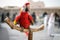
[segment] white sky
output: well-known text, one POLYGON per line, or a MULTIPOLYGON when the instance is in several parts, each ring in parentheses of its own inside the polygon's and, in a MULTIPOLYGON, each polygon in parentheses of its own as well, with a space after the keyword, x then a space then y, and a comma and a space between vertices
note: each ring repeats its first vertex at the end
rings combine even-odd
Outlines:
POLYGON ((0 0, 0 7, 9 6, 19 6, 20 7, 24 5, 25 2, 26 4, 27 0, 0 0))
MULTIPOLYGON (((21 7, 22 6, 27 2, 29 1, 26 0, 0 0, 0 7, 7 6, 17 6, 21 7)), ((60 7, 60 0, 34 0, 35 2, 39 1, 43 1, 44 2, 46 7, 60 7)))

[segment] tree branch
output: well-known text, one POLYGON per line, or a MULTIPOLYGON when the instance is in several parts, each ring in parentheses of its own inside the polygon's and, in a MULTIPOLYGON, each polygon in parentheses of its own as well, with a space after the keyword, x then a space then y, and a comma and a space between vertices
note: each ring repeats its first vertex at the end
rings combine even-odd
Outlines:
MULTIPOLYGON (((17 29, 15 30, 22 31, 23 30, 23 32, 29 32, 29 29, 23 29, 22 28, 17 26, 12 23, 14 22, 10 22, 12 21, 7 17, 7 19, 6 17, 4 21, 13 29, 17 29)), ((33 33, 34 32, 40 31, 44 29, 44 24, 43 24, 39 27, 41 28, 35 29, 37 28, 33 29, 32 28, 30 29, 33 33)))

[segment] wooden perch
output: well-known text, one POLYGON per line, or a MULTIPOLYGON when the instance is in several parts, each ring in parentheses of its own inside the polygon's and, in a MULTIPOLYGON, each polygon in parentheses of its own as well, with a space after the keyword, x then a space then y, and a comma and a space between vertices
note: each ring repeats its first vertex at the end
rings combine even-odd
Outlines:
POLYGON ((44 30, 44 24, 43 24, 39 27, 41 28, 35 29, 37 28, 33 29, 31 28, 32 33, 33 32, 35 32, 39 31, 44 30))
MULTIPOLYGON (((6 17, 4 21, 13 29, 15 29, 19 31, 22 31, 22 28, 15 25, 14 24, 7 16, 7 19, 6 17)), ((32 28, 30 29, 33 33, 34 32, 40 31, 44 29, 44 24, 43 24, 39 27, 41 28, 36 29, 32 29, 32 28)), ((23 32, 29 32, 29 29, 24 29, 23 28, 23 32)))

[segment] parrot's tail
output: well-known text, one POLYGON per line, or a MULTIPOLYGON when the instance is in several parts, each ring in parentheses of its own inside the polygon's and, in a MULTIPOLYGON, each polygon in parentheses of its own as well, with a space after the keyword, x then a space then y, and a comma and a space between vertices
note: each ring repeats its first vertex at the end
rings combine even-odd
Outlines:
POLYGON ((25 32, 25 35, 28 36, 29 32, 25 32))

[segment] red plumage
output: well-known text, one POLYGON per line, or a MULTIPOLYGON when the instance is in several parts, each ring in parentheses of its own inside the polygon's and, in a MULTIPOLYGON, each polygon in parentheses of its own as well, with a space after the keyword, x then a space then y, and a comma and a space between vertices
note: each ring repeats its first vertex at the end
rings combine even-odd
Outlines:
POLYGON ((26 3, 25 6, 30 5, 30 3, 26 3))
POLYGON ((27 12, 21 12, 21 15, 20 15, 15 18, 16 22, 19 22, 20 26, 24 27, 24 28, 28 29, 30 25, 32 20, 33 20, 32 16, 28 14, 30 13, 27 12))

